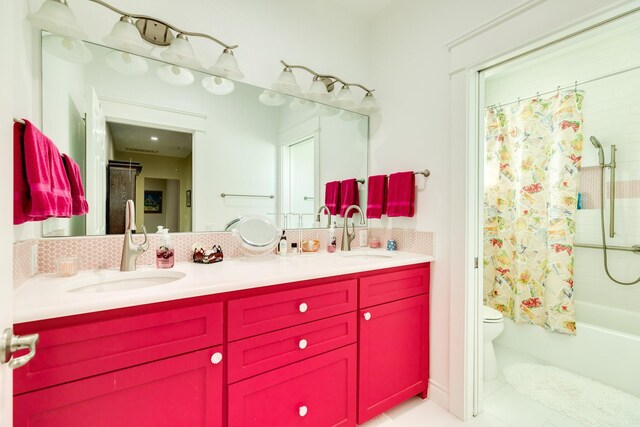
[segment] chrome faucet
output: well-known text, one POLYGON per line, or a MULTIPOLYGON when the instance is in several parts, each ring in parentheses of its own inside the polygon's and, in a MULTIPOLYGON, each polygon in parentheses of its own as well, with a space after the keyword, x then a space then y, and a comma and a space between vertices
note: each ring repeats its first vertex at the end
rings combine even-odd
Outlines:
POLYGON ((332 216, 330 211, 328 207, 326 205, 322 205, 317 212, 316 217, 316 221, 319 225, 321 217, 320 216, 324 209, 325 212, 326 210, 327 215, 328 215, 326 228, 330 228, 331 224, 331 220, 332 216))
POLYGON ((355 237, 355 227, 353 221, 351 225, 352 227, 352 231, 353 232, 349 233, 348 228, 348 222, 349 214, 353 209, 357 210, 360 215, 361 220, 359 225, 366 225, 365 218, 363 213, 361 209, 358 205, 350 205, 345 211, 344 216, 344 220, 343 229, 341 251, 351 251, 350 245, 355 237))
POLYGON ((120 271, 135 271, 137 257, 147 250, 149 246, 147 233, 144 225, 141 227, 144 235, 144 239, 143 243, 138 245, 133 241, 132 232, 135 228, 135 212, 133 200, 128 200, 126 204, 125 217, 125 229, 123 246, 121 260, 120 271))
POLYGON ((144 236, 144 240, 142 244, 135 244, 133 240, 131 228, 125 231, 121 262, 120 271, 136 271, 136 261, 139 256, 148 249, 149 245, 145 226, 143 224, 142 229, 144 236))

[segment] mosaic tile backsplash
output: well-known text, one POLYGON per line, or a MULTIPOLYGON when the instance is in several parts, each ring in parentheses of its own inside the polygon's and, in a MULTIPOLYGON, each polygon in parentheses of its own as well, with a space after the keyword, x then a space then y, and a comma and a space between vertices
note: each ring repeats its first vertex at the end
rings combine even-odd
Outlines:
MULTIPOLYGON (((54 273, 56 258, 78 256, 80 270, 86 270, 102 268, 115 268, 119 267, 123 240, 123 235, 68 238, 50 238, 14 243, 14 288, 23 283, 31 277, 31 252, 33 247, 37 245, 38 273, 54 273)), ((182 233, 170 234, 175 251, 175 262, 191 261, 192 247, 196 244, 206 248, 217 244, 222 247, 225 257, 238 257, 246 254, 237 239, 230 233, 217 232, 219 233, 182 233)), ((433 233, 410 230, 396 229, 368 228, 367 238, 377 237, 385 248, 388 239, 396 240, 398 250, 433 255, 434 241, 433 233)), ((308 229, 300 232, 296 229, 286 231, 287 241, 292 242, 308 239, 318 239, 320 243, 320 251, 325 250, 329 242, 329 229, 308 229)), ((155 265, 155 249, 160 245, 160 237, 154 234, 149 234, 149 249, 138 258, 137 265, 155 265)), ((336 229, 336 239, 339 250, 342 234, 342 229, 336 229)), ((352 249, 360 245, 358 229, 356 231, 356 238, 352 243, 352 249)), ((142 235, 134 235, 134 241, 140 243, 144 240, 142 235)))
MULTIPOLYGON (((600 167, 596 166, 584 167, 581 170, 579 192, 582 193, 582 201, 583 209, 599 209, 601 204, 600 198, 601 188, 601 182, 600 167)), ((640 198, 640 180, 628 179, 621 179, 619 176, 616 182, 616 199, 627 199, 640 198)), ((605 199, 609 199, 609 172, 605 172, 605 199)))

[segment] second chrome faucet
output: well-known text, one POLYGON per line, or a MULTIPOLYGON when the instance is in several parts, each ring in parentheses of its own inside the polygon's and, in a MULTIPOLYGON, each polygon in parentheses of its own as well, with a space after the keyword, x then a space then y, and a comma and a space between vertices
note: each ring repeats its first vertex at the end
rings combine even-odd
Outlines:
POLYGON ((344 216, 344 220, 343 229, 341 251, 348 251, 352 250, 350 246, 355 237, 355 227, 352 220, 351 228, 352 226, 352 231, 353 232, 349 233, 348 228, 348 221, 349 215, 352 210, 356 210, 360 216, 360 225, 366 225, 365 217, 361 208, 357 205, 350 205, 345 211, 344 216))

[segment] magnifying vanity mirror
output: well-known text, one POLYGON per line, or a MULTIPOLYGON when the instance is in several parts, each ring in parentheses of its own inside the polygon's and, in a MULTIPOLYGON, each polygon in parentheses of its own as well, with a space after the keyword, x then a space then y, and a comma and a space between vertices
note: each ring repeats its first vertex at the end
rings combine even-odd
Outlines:
MULTIPOLYGON (((136 223, 151 229, 160 224, 174 232, 225 231, 240 218, 253 215, 267 216, 278 228, 317 227, 316 214, 324 202, 325 183, 350 178, 367 179, 368 116, 207 74, 147 58, 139 57, 87 42, 92 58, 87 64, 70 63, 42 49, 42 67, 43 131, 57 144, 60 151, 69 154, 80 166, 90 211, 86 216, 63 219, 49 219, 43 223, 43 236, 66 236, 122 234, 125 201, 130 198, 136 201, 136 223)), ((360 202, 366 202, 366 187, 360 183, 360 202)))

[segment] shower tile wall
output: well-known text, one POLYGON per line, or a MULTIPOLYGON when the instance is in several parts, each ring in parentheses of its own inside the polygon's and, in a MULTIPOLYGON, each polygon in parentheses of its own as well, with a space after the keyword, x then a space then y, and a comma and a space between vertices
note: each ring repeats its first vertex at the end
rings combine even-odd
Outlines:
MULTIPOLYGON (((585 140, 580 190, 585 194, 584 209, 577 212, 576 242, 600 244, 600 229, 599 172, 597 151, 587 140, 594 134, 603 144, 606 162, 610 160, 610 145, 618 145, 617 157, 616 238, 607 238, 608 244, 619 246, 640 245, 640 69, 579 86, 585 93, 583 109, 585 140)), ((573 41, 570 46, 566 46, 522 64, 516 64, 486 75, 485 86, 486 105, 503 103, 576 82, 580 82, 628 68, 640 66, 640 19, 630 19, 615 29, 606 28, 594 39, 573 41)), ((619 286, 608 279, 604 271, 602 250, 575 248, 575 285, 576 299, 640 312, 640 286, 619 286)), ((640 255, 625 252, 609 251, 609 268, 615 278, 626 281, 640 277, 640 255)), ((605 201, 605 210, 608 225, 608 201, 605 201)))

